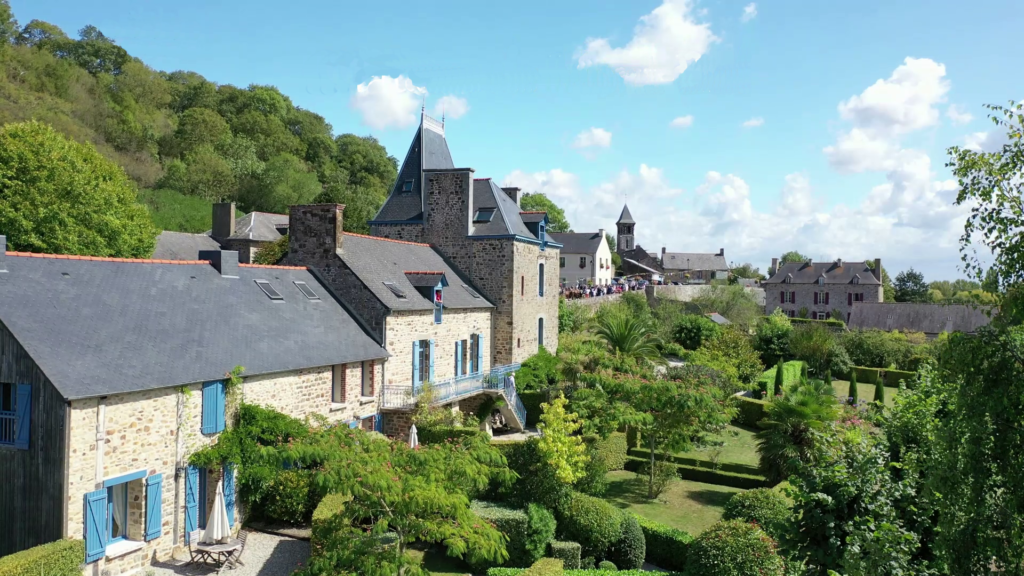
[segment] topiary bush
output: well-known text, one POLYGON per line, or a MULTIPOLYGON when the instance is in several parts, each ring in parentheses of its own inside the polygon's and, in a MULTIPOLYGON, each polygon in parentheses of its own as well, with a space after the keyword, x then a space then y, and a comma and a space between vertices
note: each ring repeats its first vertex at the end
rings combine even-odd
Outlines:
MULTIPOLYGON (((529 566, 537 559, 527 548, 529 529, 529 518, 525 511, 502 506, 493 502, 474 501, 470 507, 479 517, 491 523, 508 538, 506 548, 509 558, 505 565, 522 567, 529 566)), ((542 548, 540 556, 544 553, 542 548)))
POLYGON ((607 479, 607 475, 608 469, 603 458, 599 456, 592 446, 588 446, 587 450, 588 460, 584 468, 584 476, 575 482, 573 488, 577 491, 589 495, 597 497, 601 497, 606 493, 609 483, 607 479))
POLYGON ((873 402, 877 404, 879 407, 884 406, 885 400, 885 392, 884 381, 880 378, 876 383, 874 393, 873 402))
POLYGON ((608 471, 613 471, 622 470, 626 461, 628 448, 626 434, 622 432, 611 433, 606 439, 596 435, 591 435, 584 437, 584 441, 591 446, 598 457, 603 461, 605 466, 608 471))
POLYGON ((713 339, 721 333, 721 327, 704 315, 684 315, 677 323, 673 331, 673 340, 678 344, 689 350, 697 350, 705 342, 713 339))
POLYGON ((545 462, 538 452, 537 439, 533 438, 523 442, 512 442, 494 443, 505 457, 509 468, 519 476, 510 488, 495 489, 495 496, 499 499, 508 502, 514 506, 524 508, 531 502, 537 503, 557 512, 569 499, 571 488, 557 479, 551 466, 545 462))
POLYGON ((689 545, 685 573, 690 576, 784 576, 784 560, 778 555, 776 542, 762 530, 755 525, 737 520, 721 521, 707 529, 689 545))
POLYGON ((557 524, 552 512, 546 508, 532 502, 526 509, 527 521, 527 529, 524 546, 530 563, 543 557, 549 545, 554 539, 557 524))
POLYGON ((38 576, 42 574, 49 576, 80 576, 82 572, 82 566, 85 556, 85 545, 84 540, 60 540, 34 547, 0 558, 0 576, 38 576))
POLYGON ((791 508, 785 497, 778 491, 766 488, 760 488, 738 493, 731 497, 724 506, 723 520, 738 520, 755 523, 776 540, 780 537, 791 514, 791 508))
POLYGON ((739 396, 736 399, 738 409, 735 420, 741 424, 749 426, 756 426, 757 422, 763 419, 765 411, 769 401, 739 396))
POLYGON ((561 576, 563 573, 563 566, 561 560, 550 558, 544 558, 539 560, 528 569, 521 574, 524 576, 561 576))
POLYGON ((611 546, 608 558, 617 566, 626 570, 642 568, 646 553, 645 536, 635 515, 629 514, 624 514, 620 538, 611 546))
POLYGON ((581 547, 579 543, 567 541, 552 541, 550 544, 549 556, 553 558, 562 559, 564 569, 579 569, 581 564, 581 547))
POLYGON ((618 572, 618 568, 612 561, 605 560, 598 563, 597 568, 598 570, 603 571, 614 572, 618 572))
POLYGON ((599 558, 606 557, 608 550, 621 536, 623 515, 619 510, 603 500, 574 492, 569 497, 566 503, 557 512, 559 539, 580 542, 583 555, 599 558))
POLYGON ((688 533, 642 517, 634 515, 643 533, 645 540, 645 560, 664 569, 681 570, 685 568, 686 557, 689 544, 693 541, 693 537, 688 533))
POLYGON ((851 371, 849 383, 848 402, 851 406, 857 406, 859 402, 859 389, 857 379, 857 372, 855 371, 851 371))
POLYGON ((312 485, 312 472, 307 470, 288 469, 279 471, 270 483, 263 501, 263 513, 267 519, 279 521, 295 525, 304 525, 310 522, 313 512, 319 503, 318 493, 312 485))

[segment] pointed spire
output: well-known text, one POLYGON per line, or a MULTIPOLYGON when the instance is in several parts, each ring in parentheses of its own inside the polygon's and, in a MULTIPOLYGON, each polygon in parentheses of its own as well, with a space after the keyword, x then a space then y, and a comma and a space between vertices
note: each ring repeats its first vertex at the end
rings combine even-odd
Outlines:
POLYGON ((624 207, 616 224, 636 224, 628 208, 628 205, 624 204, 624 207))

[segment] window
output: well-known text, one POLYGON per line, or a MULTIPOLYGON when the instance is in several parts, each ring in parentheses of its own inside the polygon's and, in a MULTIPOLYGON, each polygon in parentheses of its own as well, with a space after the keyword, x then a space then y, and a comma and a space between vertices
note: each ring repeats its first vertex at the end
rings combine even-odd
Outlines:
POLYGON ((223 431, 225 427, 225 387, 223 381, 204 382, 202 392, 202 434, 214 434, 223 431))
POLYGON ((482 368, 481 334, 473 334, 470 338, 469 360, 470 364, 470 373, 475 374, 481 372, 482 368))
POLYGON ((128 483, 122 483, 107 488, 108 516, 108 526, 107 543, 112 544, 127 538, 128 483))
POLYGON ((539 233, 538 238, 541 243, 541 250, 544 250, 546 246, 546 224, 543 222, 539 222, 538 229, 539 233))
POLYGON ((781 291, 781 303, 795 303, 795 291, 781 291))
POLYGON ((14 446, 21 449, 28 449, 28 424, 29 410, 28 404, 31 399, 31 387, 27 385, 16 385, 12 383, 0 383, 0 445, 14 446))
POLYGON ((271 300, 279 301, 283 300, 283 296, 266 280, 255 280, 255 282, 262 290, 271 300))
POLYGON ((853 278, 852 281, 853 284, 859 284, 860 282, 860 280, 859 275, 853 278))
POLYGON ((544 318, 538 318, 538 348, 544 347, 544 318))
POLYGON ((346 378, 346 369, 345 365, 334 365, 333 369, 332 390, 332 403, 340 404, 346 402, 346 392, 345 388, 346 378))
POLYGON ((479 208, 476 213, 473 220, 474 223, 486 223, 491 221, 495 212, 495 208, 479 208))
POLYGON ((565 268, 566 264, 565 263, 565 257, 560 257, 560 268, 565 268))
POLYGON ((788 317, 791 318, 795 318, 796 316, 796 311, 792 310, 790 310, 786 312, 788 317))
POLYGON ((455 354, 455 373, 456 377, 466 376, 470 372, 469 361, 469 340, 456 341, 455 354))
POLYGON ((586 266, 586 257, 584 256, 585 257, 580 257, 580 260, 579 265, 580 269, 584 269, 586 266))
POLYGON ((306 282, 302 281, 294 281, 294 284, 305 297, 310 300, 320 300, 319 296, 310 288, 306 282))
POLYGON ((396 284, 393 282, 384 281, 383 283, 394 295, 400 299, 407 299, 405 292, 398 288, 396 284))
POLYGON ((864 293, 857 293, 855 294, 854 295, 854 301, 857 302, 863 302, 864 300, 864 293))
POLYGON ((525 275, 524 275, 522 276, 521 277, 521 296, 525 296, 525 275))
POLYGON ((431 382, 433 378, 434 369, 433 364, 433 352, 434 342, 431 340, 418 340, 413 343, 413 384, 421 384, 431 382))
MULTIPOLYGON (((121 476, 104 480, 100 489, 84 494, 84 531, 86 562, 94 562, 108 554, 115 555, 122 553, 137 542, 153 540, 162 534, 161 510, 163 501, 162 494, 162 474, 154 474, 147 477, 145 470, 138 470, 121 476)), ((200 528, 197 524, 198 514, 197 482, 187 485, 189 497, 187 501, 192 507, 186 510, 186 525, 193 530, 200 528)), ((229 490, 232 504, 234 496, 233 486, 225 482, 225 499, 229 490)), ((189 480, 199 480, 190 475, 189 480)), ((233 513, 233 508, 229 506, 229 513, 233 513)))
POLYGON ((818 305, 819 304, 829 304, 829 293, 825 291, 815 292, 814 300, 814 304, 818 305))
POLYGON ((362 374, 361 395, 364 397, 374 397, 374 366, 373 361, 364 361, 362 364, 362 374))
POLYGON ((462 286, 472 297, 477 299, 481 298, 480 294, 472 288, 467 285, 463 284, 462 286))
POLYGON ((435 304, 434 313, 434 324, 442 324, 443 308, 441 304, 435 304))
POLYGON ((824 281, 825 281, 824 277, 819 277, 817 282, 819 286, 820 285, 824 285, 824 281))
POLYGON ((545 265, 542 261, 538 266, 538 278, 539 282, 538 289, 538 295, 543 298, 544 294, 544 271, 545 265))
POLYGON ((414 184, 414 180, 410 179, 404 181, 402 187, 402 192, 409 192, 413 191, 414 184))

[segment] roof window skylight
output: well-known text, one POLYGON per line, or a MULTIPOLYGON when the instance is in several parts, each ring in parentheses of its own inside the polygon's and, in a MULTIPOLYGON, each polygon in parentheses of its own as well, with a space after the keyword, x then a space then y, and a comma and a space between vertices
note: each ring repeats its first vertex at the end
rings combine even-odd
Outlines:
POLYGON ((469 286, 463 283, 462 287, 474 298, 481 298, 480 294, 474 290, 474 289, 469 286))
POLYGON ((320 300, 319 296, 310 288, 306 282, 302 281, 294 281, 294 284, 305 297, 310 300, 320 300))
POLYGON ((275 300, 283 300, 283 296, 266 280, 255 280, 255 282, 270 299, 275 300))
POLYGON ((394 295, 400 299, 407 299, 405 292, 398 288, 396 284, 392 282, 383 282, 384 286, 388 288, 394 295))
POLYGON ((474 223, 486 223, 491 221, 493 217, 495 210, 494 208, 479 208, 476 213, 473 220, 474 223))
POLYGON ((414 184, 414 180, 410 179, 404 181, 402 187, 402 192, 409 192, 413 191, 414 184))

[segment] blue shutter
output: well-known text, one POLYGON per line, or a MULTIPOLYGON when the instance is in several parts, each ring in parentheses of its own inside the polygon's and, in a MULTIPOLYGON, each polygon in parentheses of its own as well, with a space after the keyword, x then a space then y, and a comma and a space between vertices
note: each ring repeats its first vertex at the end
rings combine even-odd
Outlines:
POLYGON ((203 384, 202 405, 202 434, 212 434, 217 432, 216 425, 217 425, 216 410, 218 402, 216 386, 217 382, 207 382, 203 384))
POLYGON ((186 478, 185 511, 185 523, 186 543, 188 543, 188 535, 193 531, 198 529, 198 503, 199 481, 199 471, 197 467, 189 466, 187 470, 186 478))
POLYGON ((435 349, 435 343, 432 338, 429 342, 429 380, 432 384, 434 381, 435 349))
POLYGON ((162 474, 155 474, 148 477, 146 481, 146 509, 145 540, 149 541, 161 536, 162 532, 162 474))
POLYGON ((374 430, 379 433, 382 433, 382 418, 379 413, 374 416, 374 430))
POLYGON ((86 544, 85 560, 87 563, 95 561, 103 557, 105 553, 107 530, 107 489, 102 489, 92 492, 86 493, 84 499, 84 536, 86 544))
POLYGON ((15 424, 14 445, 16 449, 25 450, 29 448, 32 388, 30 384, 18 384, 16 389, 15 410, 15 424))
POLYGON ((481 372, 483 367, 484 335, 477 335, 477 345, 476 372, 481 372))
POLYGON ((414 387, 420 383, 420 367, 419 363, 420 359, 420 341, 414 341, 412 350, 413 354, 413 385, 414 387))
POLYGON ((354 420, 348 424, 350 429, 354 429, 358 428, 360 424, 360 420, 354 420))
POLYGON ((235 520, 235 503, 236 499, 235 490, 235 482, 234 469, 232 464, 228 463, 223 466, 223 477, 224 481, 223 485, 226 508, 230 526, 233 527, 235 520))
POLYGON ((462 341, 456 341, 455 357, 456 379, 462 375, 462 341))
POLYGON ((226 413, 226 387, 224 381, 218 381, 216 387, 217 392, 216 421, 216 432, 220 432, 225 429, 226 413))

